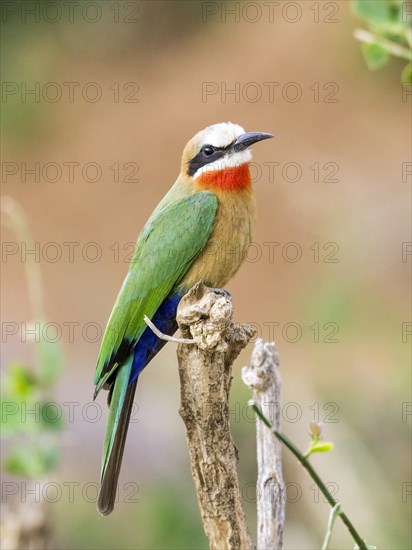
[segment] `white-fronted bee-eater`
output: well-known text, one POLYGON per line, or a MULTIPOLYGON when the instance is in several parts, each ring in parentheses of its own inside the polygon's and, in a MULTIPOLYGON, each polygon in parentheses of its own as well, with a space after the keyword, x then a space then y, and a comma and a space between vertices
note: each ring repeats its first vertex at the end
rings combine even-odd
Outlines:
POLYGON ((211 287, 222 288, 237 271, 245 257, 252 238, 252 231, 255 218, 255 201, 249 168, 251 157, 250 146, 259 141, 271 138, 272 134, 257 132, 246 133, 241 126, 227 122, 210 126, 196 134, 184 148, 179 177, 155 209, 138 237, 134 256, 113 308, 102 340, 95 377, 95 397, 102 388, 109 390, 109 415, 102 456, 101 485, 97 509, 106 516, 113 510, 122 458, 138 377, 142 371, 166 342, 154 334, 144 321, 145 314, 161 332, 170 336, 177 330, 176 311, 180 299, 198 280, 211 287))

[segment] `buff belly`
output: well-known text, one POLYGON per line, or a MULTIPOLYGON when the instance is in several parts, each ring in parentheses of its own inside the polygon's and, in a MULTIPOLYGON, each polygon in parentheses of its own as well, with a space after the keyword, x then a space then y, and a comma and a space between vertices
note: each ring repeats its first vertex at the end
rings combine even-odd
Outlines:
POLYGON ((235 193, 228 191, 222 191, 216 192, 219 201, 219 205, 213 229, 209 239, 205 247, 196 259, 178 286, 183 289, 188 289, 196 283, 201 280, 208 286, 220 288, 227 284, 239 268, 246 257, 247 251, 252 239, 252 232, 255 219, 256 208, 253 190, 249 188, 235 193))

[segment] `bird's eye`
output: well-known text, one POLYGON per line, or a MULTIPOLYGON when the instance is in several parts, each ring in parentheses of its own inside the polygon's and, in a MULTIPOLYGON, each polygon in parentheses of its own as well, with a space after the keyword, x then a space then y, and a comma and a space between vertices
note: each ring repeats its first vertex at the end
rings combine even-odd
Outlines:
POLYGON ((214 147, 212 146, 206 145, 208 146, 203 147, 203 152, 205 156, 210 157, 215 151, 214 147))

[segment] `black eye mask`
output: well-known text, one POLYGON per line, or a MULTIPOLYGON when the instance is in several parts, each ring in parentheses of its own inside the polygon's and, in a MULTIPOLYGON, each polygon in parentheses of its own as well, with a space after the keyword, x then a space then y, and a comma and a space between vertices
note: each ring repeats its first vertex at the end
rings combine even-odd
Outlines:
POLYGON ((223 157, 225 153, 232 145, 231 143, 226 147, 216 147, 211 145, 207 145, 203 146, 199 152, 190 162, 188 168, 188 175, 192 176, 202 167, 223 157))

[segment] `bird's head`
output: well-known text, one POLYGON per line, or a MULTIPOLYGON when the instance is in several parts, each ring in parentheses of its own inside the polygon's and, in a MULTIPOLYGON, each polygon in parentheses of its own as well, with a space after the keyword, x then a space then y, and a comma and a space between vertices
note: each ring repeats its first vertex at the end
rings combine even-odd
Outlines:
POLYGON ((249 147, 259 141, 273 137, 272 133, 252 132, 246 133, 240 125, 227 122, 212 125, 197 133, 187 144, 183 152, 182 160, 181 173, 192 179, 197 187, 205 189, 236 190, 251 186, 249 163, 252 157, 249 147))

